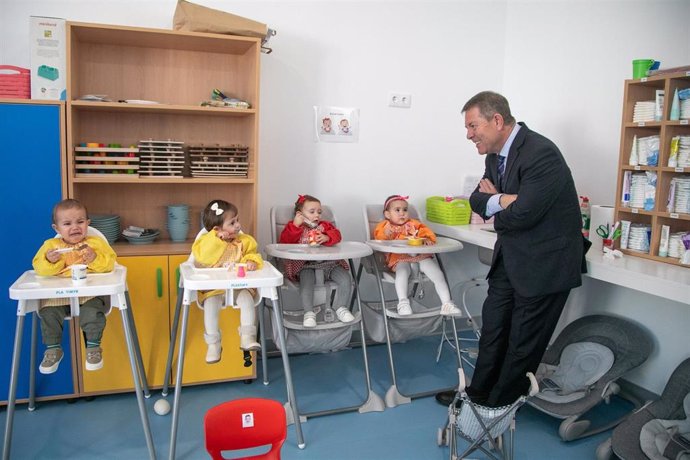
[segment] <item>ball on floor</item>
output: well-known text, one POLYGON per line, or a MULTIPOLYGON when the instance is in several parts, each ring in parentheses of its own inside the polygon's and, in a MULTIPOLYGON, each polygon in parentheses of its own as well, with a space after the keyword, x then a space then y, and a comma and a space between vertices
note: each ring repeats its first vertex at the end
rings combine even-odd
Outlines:
POLYGON ((166 415, 170 412, 171 408, 170 404, 169 403, 166 399, 161 398, 156 401, 154 405, 154 412, 158 415, 162 416, 166 415))

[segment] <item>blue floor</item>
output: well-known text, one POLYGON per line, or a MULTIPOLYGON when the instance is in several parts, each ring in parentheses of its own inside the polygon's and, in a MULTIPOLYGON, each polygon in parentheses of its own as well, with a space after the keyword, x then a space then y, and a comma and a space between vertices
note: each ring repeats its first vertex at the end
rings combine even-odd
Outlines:
MULTIPOLYGON (((39 403, 37 410, 29 414, 25 405, 17 405, 11 454, 12 459, 147 459, 148 455, 134 394, 99 396, 89 401, 82 399, 72 403, 61 401, 39 403)), ((307 448, 298 449, 294 426, 288 427, 288 436, 282 450, 283 459, 397 459, 448 459, 448 448, 436 446, 437 429, 445 423, 447 410, 430 397, 416 398, 409 404, 379 412, 362 414, 352 412, 309 418, 302 426, 307 448)), ((358 405, 366 394, 361 348, 329 354, 291 356, 291 365, 299 407, 302 413, 358 405)), ((207 459, 203 438, 203 417, 207 409, 226 400, 251 396, 287 401, 281 358, 269 358, 268 362, 270 385, 264 386, 260 379, 250 384, 236 382, 183 388, 176 455, 180 459, 207 459)), ((594 458, 596 448, 611 432, 572 442, 562 442, 557 433, 560 422, 525 405, 517 415, 516 459, 579 459, 594 458)), ((439 363, 435 362, 437 338, 422 338, 394 346, 399 390, 406 395, 457 384, 454 355, 447 346, 439 363)), ((158 458, 168 458, 171 416, 156 416, 152 409, 161 392, 156 391, 146 402, 158 458)), ((373 390, 383 397, 391 383, 385 345, 368 347, 373 390)), ((593 423, 629 411, 632 406, 617 398, 608 406, 602 405, 593 411, 593 423)), ((3 408, 0 418, 0 426, 4 432, 7 412, 3 408)), ((485 458, 475 453, 472 458, 485 458)))

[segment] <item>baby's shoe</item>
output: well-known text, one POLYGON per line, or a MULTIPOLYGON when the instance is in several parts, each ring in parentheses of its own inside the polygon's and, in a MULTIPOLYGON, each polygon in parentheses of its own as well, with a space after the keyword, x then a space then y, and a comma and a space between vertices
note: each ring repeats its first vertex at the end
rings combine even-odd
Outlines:
POLYGON ((256 351, 261 349, 261 345, 256 341, 257 330, 256 326, 249 325, 243 326, 241 325, 238 329, 240 336, 240 348, 245 351, 256 351))
POLYGON ((412 315, 412 310, 408 299, 403 299, 401 300, 400 300, 397 306, 397 313, 402 316, 412 315))
POLYGON ((204 339, 207 345, 207 351, 206 355, 205 360, 207 364, 211 364, 219 362, 221 358, 222 352, 221 337, 220 332, 212 333, 213 334, 204 333, 204 339))
POLYGON ((316 319, 316 315, 313 311, 309 311, 304 313, 303 322, 303 327, 308 328, 312 328, 316 327, 317 324, 316 319))
POLYGON ((205 358, 206 363, 209 364, 217 363, 221 360, 222 348, 220 342, 216 343, 212 343, 207 345, 207 352, 205 358))
POLYGON ((336 315, 339 320, 344 323, 348 323, 354 321, 354 317, 346 306, 340 306, 336 311, 336 315))
POLYGON ((101 369, 103 366, 102 349, 99 345, 98 347, 94 347, 86 348, 86 361, 85 366, 86 370, 93 371, 101 369))
POLYGON ((453 302, 449 301, 444 303, 443 303, 441 307, 440 314, 446 316, 461 316, 462 312, 453 302))
POLYGON ((41 374, 51 374, 57 371, 61 360, 63 358, 64 354, 60 347, 55 347, 53 348, 49 348, 45 350, 43 359, 40 365, 39 370, 41 374))

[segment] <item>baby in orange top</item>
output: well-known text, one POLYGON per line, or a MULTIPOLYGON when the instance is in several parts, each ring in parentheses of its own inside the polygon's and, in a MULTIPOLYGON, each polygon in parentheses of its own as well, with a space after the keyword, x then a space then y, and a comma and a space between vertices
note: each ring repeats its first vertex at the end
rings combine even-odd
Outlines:
MULTIPOLYGON (((412 263, 418 263, 421 271, 433 282, 442 304, 440 314, 445 315, 458 315, 462 312, 451 300, 449 289, 442 272, 438 264, 431 254, 422 254, 414 255, 388 253, 386 257, 386 262, 389 268, 396 274, 395 281, 395 288, 399 301, 397 307, 398 315, 411 315, 412 311, 408 297, 408 282, 412 269, 412 263)), ((374 230, 374 238, 381 240, 404 240, 410 237, 424 238, 424 245, 432 245, 436 243, 436 236, 431 229, 418 220, 409 218, 407 198, 400 195, 392 195, 386 199, 384 206, 384 220, 379 223, 374 230)))

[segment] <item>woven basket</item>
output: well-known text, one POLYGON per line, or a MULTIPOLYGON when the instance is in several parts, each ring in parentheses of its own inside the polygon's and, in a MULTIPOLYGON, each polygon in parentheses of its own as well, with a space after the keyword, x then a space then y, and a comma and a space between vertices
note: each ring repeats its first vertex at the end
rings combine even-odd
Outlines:
POLYGON ((463 225, 470 223, 471 211, 470 202, 466 199, 460 199, 449 197, 433 196, 426 199, 426 217, 428 221, 449 225, 463 225))

